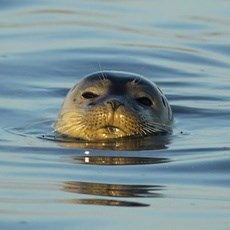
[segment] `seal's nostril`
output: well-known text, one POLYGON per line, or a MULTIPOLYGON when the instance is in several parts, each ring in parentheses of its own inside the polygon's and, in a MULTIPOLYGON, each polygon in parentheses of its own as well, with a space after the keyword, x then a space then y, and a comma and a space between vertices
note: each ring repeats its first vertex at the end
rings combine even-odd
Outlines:
POLYGON ((117 110, 119 106, 123 105, 123 103, 117 100, 111 100, 106 102, 111 105, 112 108, 115 112, 116 108, 117 110))

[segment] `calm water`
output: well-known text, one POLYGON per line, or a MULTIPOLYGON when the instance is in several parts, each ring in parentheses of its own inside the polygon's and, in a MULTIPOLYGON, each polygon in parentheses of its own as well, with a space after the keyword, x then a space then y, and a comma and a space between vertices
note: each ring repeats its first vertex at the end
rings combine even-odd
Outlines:
POLYGON ((1 0, 0 5, 0 180, 0 229, 184 229, 194 229, 225 230, 230 229, 230 100, 230 2, 226 0, 150 1, 107 1, 99 0, 57 1, 1 0), (84 143, 73 144, 56 141, 52 138, 52 123, 68 90, 82 76, 101 69, 129 71, 141 74, 156 82, 166 94, 173 109, 175 120, 174 134, 165 140, 156 139, 153 147, 144 142, 137 148, 129 142, 126 150, 123 143, 112 143, 103 147, 102 142, 95 145, 84 143))

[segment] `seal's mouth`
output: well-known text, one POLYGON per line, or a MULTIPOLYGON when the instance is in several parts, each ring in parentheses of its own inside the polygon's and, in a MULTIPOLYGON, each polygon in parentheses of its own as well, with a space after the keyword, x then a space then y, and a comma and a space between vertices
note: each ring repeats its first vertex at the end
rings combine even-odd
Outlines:
POLYGON ((104 126, 98 129, 97 132, 98 136, 101 136, 102 139, 106 138, 107 139, 123 137, 127 135, 125 131, 119 127, 110 125, 105 125, 107 126, 104 126))
POLYGON ((105 129, 108 133, 112 133, 121 132, 119 131, 125 132, 120 128, 121 127, 111 126, 108 125, 101 128, 105 129))

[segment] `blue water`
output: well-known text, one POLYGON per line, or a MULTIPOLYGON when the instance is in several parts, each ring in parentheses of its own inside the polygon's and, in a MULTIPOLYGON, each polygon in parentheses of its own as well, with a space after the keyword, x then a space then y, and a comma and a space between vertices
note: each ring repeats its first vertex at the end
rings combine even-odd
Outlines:
POLYGON ((230 2, 225 0, 213 1, 198 0, 154 1, 104 1, 100 0, 56 1, 49 0, 29 1, 4 0, 0 2, 0 180, 0 229, 169 229, 194 229, 225 230, 230 229, 230 122, 230 41, 230 2), (158 84, 166 95, 172 107, 175 119, 174 132, 166 140, 156 139, 153 147, 148 141, 136 146, 132 143, 112 143, 105 145, 101 143, 81 143, 73 144, 55 140, 52 135, 52 125, 67 92, 81 77, 92 72, 106 69, 135 72, 143 75, 158 84))

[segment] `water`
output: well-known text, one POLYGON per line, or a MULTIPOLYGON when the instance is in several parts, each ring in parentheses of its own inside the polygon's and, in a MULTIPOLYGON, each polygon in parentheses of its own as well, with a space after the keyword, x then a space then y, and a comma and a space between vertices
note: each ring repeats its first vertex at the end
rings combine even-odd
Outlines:
POLYGON ((7 229, 177 229, 210 229, 226 230, 230 228, 230 156, 229 134, 230 100, 230 63, 229 59, 230 47, 230 18, 229 14, 230 2, 225 0, 161 1, 95 1, 91 0, 65 1, 25 1, 7 0, 1 1, 0 18, 0 134, 0 229, 7 229), (74 146, 48 138, 52 133, 51 125, 68 90, 82 76, 102 69, 128 71, 141 74, 156 82, 166 94, 173 109, 175 120, 174 133, 163 143, 159 140, 157 147, 148 146, 144 143, 134 150, 121 148, 116 151, 116 145, 86 145, 82 143, 74 146))

